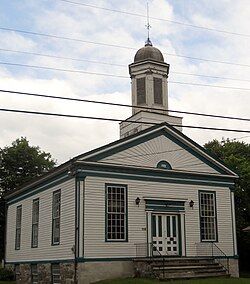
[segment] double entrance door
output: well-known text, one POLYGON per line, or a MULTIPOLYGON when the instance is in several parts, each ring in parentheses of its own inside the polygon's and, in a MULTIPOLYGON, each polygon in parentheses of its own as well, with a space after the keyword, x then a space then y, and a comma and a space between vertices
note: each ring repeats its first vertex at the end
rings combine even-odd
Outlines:
POLYGON ((152 214, 152 232, 153 254, 158 256, 160 252, 161 255, 179 255, 180 251, 179 250, 179 241, 180 237, 179 226, 179 217, 178 215, 166 214, 152 214))

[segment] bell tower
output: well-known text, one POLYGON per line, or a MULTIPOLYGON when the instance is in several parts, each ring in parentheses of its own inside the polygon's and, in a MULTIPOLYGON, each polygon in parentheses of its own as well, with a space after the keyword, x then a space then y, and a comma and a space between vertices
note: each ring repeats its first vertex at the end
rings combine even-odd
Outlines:
POLYGON ((182 126, 182 118, 168 115, 168 84, 169 64, 165 63, 163 55, 160 50, 153 46, 149 36, 149 28, 150 30, 148 5, 147 3, 147 24, 148 36, 144 47, 141 48, 136 52, 133 63, 129 65, 129 73, 131 78, 132 96, 132 116, 120 123, 120 138, 127 137, 156 124, 166 122, 175 126, 178 130, 182 131, 181 124, 182 126))
POLYGON ((167 114, 168 104, 168 82, 167 82, 169 71, 169 64, 164 62, 164 58, 160 50, 154 47, 148 37, 148 39, 144 47, 138 50, 134 58, 134 62, 129 65, 129 71, 131 79, 132 89, 132 105, 134 106, 132 112, 133 115, 141 111, 142 109, 136 107, 136 106, 149 108, 144 110, 151 112, 155 112, 163 114, 167 114))
POLYGON ((168 84, 169 64, 165 63, 161 51, 153 46, 149 38, 148 38, 144 47, 141 48, 136 52, 133 63, 129 65, 129 71, 131 79, 132 106, 132 116, 120 123, 120 139, 129 136, 156 124, 166 122, 175 125, 176 128, 181 131, 182 119, 181 117, 172 116, 168 114, 168 84))

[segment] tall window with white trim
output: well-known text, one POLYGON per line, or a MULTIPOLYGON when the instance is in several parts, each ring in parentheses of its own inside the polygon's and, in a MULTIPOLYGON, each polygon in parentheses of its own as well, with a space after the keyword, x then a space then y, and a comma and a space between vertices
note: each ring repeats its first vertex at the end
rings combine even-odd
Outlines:
POLYGON ((31 245, 33 248, 38 247, 38 234, 39 216, 39 200, 38 198, 33 200, 32 215, 32 238, 31 245))
POLYGON ((53 196, 52 211, 52 245, 56 245, 60 244, 60 222, 61 204, 61 190, 56 190, 58 191, 53 192, 53 196))
POLYGON ((199 193, 200 213, 200 223, 201 237, 201 241, 217 241, 217 230, 216 209, 216 205, 215 192, 206 192, 200 191, 199 193))
POLYGON ((106 185, 106 241, 127 241, 127 185, 106 185))
POLYGON ((22 205, 18 205, 20 206, 17 206, 16 211, 16 228, 15 245, 15 249, 18 250, 20 249, 21 239, 21 227, 22 211, 22 205))

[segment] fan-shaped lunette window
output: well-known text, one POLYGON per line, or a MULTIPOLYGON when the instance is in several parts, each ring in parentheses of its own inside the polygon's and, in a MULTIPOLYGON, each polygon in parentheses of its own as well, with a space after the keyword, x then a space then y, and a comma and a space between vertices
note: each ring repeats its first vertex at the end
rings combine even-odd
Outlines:
POLYGON ((163 160, 161 161, 157 164, 157 168, 166 169, 167 170, 171 170, 172 168, 172 166, 167 161, 163 160))

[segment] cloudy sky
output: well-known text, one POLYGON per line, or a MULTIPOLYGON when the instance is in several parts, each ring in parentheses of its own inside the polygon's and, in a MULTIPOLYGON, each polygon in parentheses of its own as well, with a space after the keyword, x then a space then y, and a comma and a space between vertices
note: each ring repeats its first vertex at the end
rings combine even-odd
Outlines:
MULTIPOLYGON (((70 1, 54 0, 0 0, 0 89, 12 90, 121 103, 131 104, 130 82, 127 65, 132 62, 136 50, 143 46, 146 38, 145 19, 142 15, 146 15, 146 0, 127 1, 113 0, 74 0, 70 1), (6 62, 63 69, 79 70, 95 73, 104 73, 128 77, 126 78, 57 71, 2 64, 6 62), (5 30, 3 28, 13 29, 77 39, 69 40, 5 30), (112 11, 108 9, 137 14, 137 16, 112 11), (54 58, 53 56, 72 58, 76 60, 54 58), (52 56, 39 56, 34 53, 52 56), (99 9, 87 5, 105 8, 99 9)), ((249 53, 250 37, 249 27, 250 23, 250 6, 248 0, 199 0, 180 1, 170 0, 149 0, 150 16, 157 19, 151 19, 151 41, 163 52, 166 62, 170 64, 169 91, 169 108, 175 110, 190 111, 232 116, 249 117, 250 91, 222 88, 206 87, 173 83, 179 82, 243 88, 250 88, 250 57, 249 53), (174 23, 179 22, 242 34, 238 35, 195 28, 174 23), (187 58, 179 55, 233 63, 225 64, 187 58), (179 72, 219 77, 223 78, 212 78, 175 74, 179 72), (238 80, 229 80, 224 78, 233 78, 238 80)), ((0 112, 0 148, 8 145, 18 137, 26 136, 33 146, 38 145, 44 150, 50 152, 59 164, 76 155, 113 141, 119 138, 119 124, 115 122, 107 122, 81 119, 48 117, 22 114, 0 112)), ((18 109, 69 114, 126 119, 131 113, 131 109, 85 103, 62 101, 53 99, 37 98, 0 92, 0 108, 18 109)), ((249 122, 236 121, 221 119, 211 119, 184 114, 183 124, 190 125, 245 129, 249 129, 249 122)), ((202 145, 211 139, 238 138, 242 141, 250 142, 248 134, 188 129, 184 129, 184 133, 202 145)))

